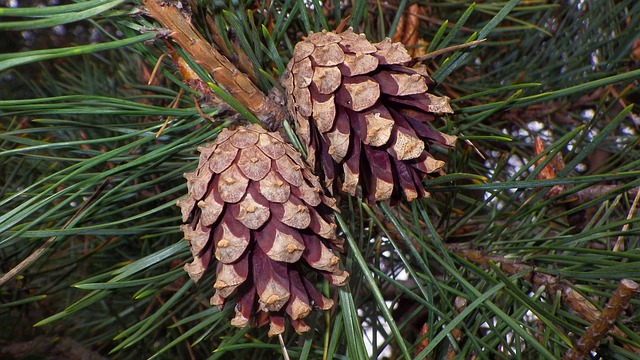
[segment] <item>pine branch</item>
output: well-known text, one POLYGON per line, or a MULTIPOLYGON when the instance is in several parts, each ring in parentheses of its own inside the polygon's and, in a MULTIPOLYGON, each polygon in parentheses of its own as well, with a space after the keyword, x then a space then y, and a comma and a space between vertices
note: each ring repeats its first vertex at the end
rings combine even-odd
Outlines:
POLYGON ((195 28, 191 22, 189 13, 181 10, 173 4, 167 4, 161 0, 144 0, 143 2, 152 17, 159 21, 168 31, 171 38, 186 51, 193 60, 204 68, 214 80, 225 88, 231 96, 244 106, 265 126, 270 129, 278 128, 286 116, 286 111, 278 99, 277 88, 273 90, 270 96, 265 95, 251 80, 247 75, 238 70, 236 66, 210 44, 203 37, 195 28))
POLYGON ((576 360, 583 359, 598 346, 613 324, 619 317, 624 310, 627 309, 630 303, 631 296, 638 291, 638 284, 632 280, 624 279, 620 281, 617 289, 613 292, 612 296, 607 303, 603 311, 576 343, 574 347, 567 352, 562 360, 576 360))

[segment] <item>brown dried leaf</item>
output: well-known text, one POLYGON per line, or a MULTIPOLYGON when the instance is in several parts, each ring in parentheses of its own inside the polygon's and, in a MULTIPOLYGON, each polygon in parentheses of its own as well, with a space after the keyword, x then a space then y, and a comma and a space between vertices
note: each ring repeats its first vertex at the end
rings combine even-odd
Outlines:
POLYGON ((405 12, 401 17, 393 37, 393 42, 401 42, 405 47, 409 48, 408 50, 413 57, 417 56, 415 55, 416 49, 412 47, 420 42, 418 38, 419 33, 418 28, 421 21, 421 16, 426 15, 426 8, 417 3, 415 3, 408 6, 405 12))
POLYGON ((632 46, 631 57, 636 61, 640 60, 640 39, 637 39, 632 46))
MULTIPOLYGON (((564 168, 564 164, 562 158, 561 153, 557 153, 554 157, 541 171, 536 177, 536 179, 541 180, 551 179, 556 178, 556 171, 560 171, 564 168)), ((545 148, 544 144, 542 140, 539 136, 536 136, 534 143, 534 155, 538 155, 544 152, 545 148)), ((543 156, 535 163, 536 167, 539 167, 545 160, 547 156, 543 156)))

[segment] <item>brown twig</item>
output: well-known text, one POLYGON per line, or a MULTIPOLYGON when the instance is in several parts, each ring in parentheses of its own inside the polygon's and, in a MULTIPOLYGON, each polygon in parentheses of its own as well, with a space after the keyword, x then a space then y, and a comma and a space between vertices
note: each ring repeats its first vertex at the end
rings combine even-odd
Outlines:
POLYGON ((180 45, 189 56, 206 70, 218 84, 224 87, 228 93, 244 106, 264 124, 271 128, 280 124, 286 116, 286 111, 283 106, 262 92, 251 80, 247 75, 242 72, 227 58, 213 48, 195 28, 192 24, 187 14, 176 7, 161 0, 142 0, 150 15, 158 21, 169 30, 169 35, 173 41, 180 45))
POLYGON ((282 334, 278 334, 278 338, 282 352, 284 360, 290 360, 290 358, 285 344, 283 339, 282 334))
POLYGON ((416 62, 422 62, 447 53, 458 50, 475 46, 487 40, 482 38, 481 40, 477 40, 462 44, 450 46, 448 47, 431 52, 423 56, 415 58, 411 61, 416 62))
MULTIPOLYGON (((624 240, 625 236, 622 234, 626 233, 630 227, 630 223, 626 223, 621 229, 622 233, 616 240, 613 249, 614 252, 623 251, 624 240)), ((632 219, 635 213, 638 206, 638 203, 640 199, 640 191, 637 191, 636 187, 636 194, 631 207, 627 215, 627 220, 632 219)))
MULTIPOLYGON (((550 275, 544 273, 530 265, 525 264, 496 255, 489 255, 477 250, 465 248, 455 244, 447 244, 447 248, 453 252, 471 262, 488 269, 491 263, 495 263, 500 264, 500 269, 505 273, 511 275, 518 273, 524 273, 523 278, 532 282, 533 286, 532 292, 544 287, 546 293, 551 300, 560 294, 562 303, 568 307, 587 321, 591 323, 595 323, 605 316, 586 298, 581 294, 573 289, 569 284, 559 280, 557 277, 550 275)), ((614 335, 621 338, 626 338, 626 335, 618 327, 613 326, 609 331, 614 335)), ((623 348, 635 352, 639 350, 625 344, 623 348)))
MULTIPOLYGON (((567 201, 571 203, 572 206, 580 205, 604 196, 604 195, 615 191, 621 187, 618 185, 594 185, 578 191, 574 194, 568 197, 567 201)), ((639 192, 637 187, 629 190, 628 192, 629 196, 636 196, 637 198, 639 192)))
POLYGON ((638 284, 631 280, 623 279, 607 303, 601 315, 596 321, 591 324, 587 330, 575 344, 575 346, 566 353, 562 360, 573 360, 584 359, 590 351, 596 348, 623 311, 628 307, 631 296, 638 291, 638 284))

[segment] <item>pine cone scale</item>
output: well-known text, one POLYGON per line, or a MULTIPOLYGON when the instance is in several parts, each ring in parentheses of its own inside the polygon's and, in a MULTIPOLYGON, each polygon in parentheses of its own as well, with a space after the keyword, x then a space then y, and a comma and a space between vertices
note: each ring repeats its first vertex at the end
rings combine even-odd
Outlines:
POLYGON ((223 263, 229 264, 234 262, 244 254, 250 242, 250 234, 249 230, 231 216, 229 212, 225 217, 220 226, 216 227, 214 231, 214 238, 219 240, 215 244, 215 255, 216 259, 223 263))
POLYGON ((226 264, 219 262, 217 266, 217 279, 213 286, 218 291, 220 296, 227 297, 231 295, 231 293, 247 279, 249 274, 249 266, 248 257, 246 256, 233 265, 226 264))
POLYGON ((366 76, 357 76, 353 77, 348 77, 343 80, 343 83, 336 95, 336 99, 337 103, 344 107, 348 108, 354 111, 362 111, 374 105, 380 94, 380 86, 373 78, 366 76))
POLYGON ((233 164, 221 173, 219 177, 216 178, 217 186, 218 191, 222 200, 227 203, 236 203, 240 201, 248 187, 249 183, 249 179, 244 176, 240 171, 237 165, 233 164))
POLYGON ((253 147, 249 149, 243 149, 240 154, 237 160, 237 164, 240 170, 245 176, 251 180, 256 181, 262 180, 269 172, 271 168, 271 159, 260 150, 256 151, 253 147))
POLYGON ((313 89, 318 93, 328 95, 332 94, 336 89, 340 86, 342 77, 341 71, 336 67, 318 67, 315 72, 311 69, 309 69, 313 72, 312 76, 313 76, 311 84, 313 89))
POLYGON ((292 68, 293 78, 295 86, 301 88, 309 86, 312 82, 314 77, 314 72, 312 67, 312 63, 311 59, 307 58, 296 63, 292 68))
POLYGON ((347 54, 346 53, 344 63, 337 65, 343 76, 349 76, 351 77, 360 75, 364 75, 372 72, 378 67, 379 63, 378 59, 375 56, 367 54, 358 53, 356 54, 347 54))
MULTIPOLYGON (((215 154, 216 158, 216 162, 210 162, 210 170, 214 173, 220 173, 225 170, 233 163, 236 158, 239 149, 235 147, 229 143, 225 142, 215 149, 211 151, 212 155, 215 154)), ((209 157, 205 160, 201 159, 201 163, 203 161, 209 161, 209 157)))
POLYGON ((314 94, 313 88, 311 91, 312 97, 312 116, 317 119, 316 126, 319 131, 324 133, 330 130, 333 126, 336 115, 336 109, 334 95, 314 94))
POLYGON ((259 247, 255 247, 252 253, 253 273, 253 281, 255 285, 258 298, 259 309, 263 311, 270 311, 274 312, 280 310, 286 303, 290 296, 288 280, 285 276, 287 273, 287 265, 276 261, 272 261, 259 247))
POLYGON ((253 188, 250 188, 241 203, 230 205, 230 209, 235 218, 243 224, 247 229, 255 230, 261 227, 269 219, 270 213, 269 205, 268 201, 264 198, 253 188))

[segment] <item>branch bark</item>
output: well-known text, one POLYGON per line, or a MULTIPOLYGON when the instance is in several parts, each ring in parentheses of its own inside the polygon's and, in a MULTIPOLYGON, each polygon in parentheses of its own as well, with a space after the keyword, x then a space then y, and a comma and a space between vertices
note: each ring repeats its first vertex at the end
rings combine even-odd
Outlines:
POLYGON ((286 111, 282 103, 277 100, 277 96, 267 96, 253 83, 247 75, 237 69, 237 67, 211 45, 194 27, 188 14, 175 6, 162 0, 142 0, 151 17, 155 18, 164 27, 169 30, 169 35, 172 40, 184 49, 187 54, 207 71, 217 83, 223 87, 232 96, 245 107, 264 125, 272 131, 274 127, 278 127, 286 116, 286 111))
POLYGON ((563 360, 575 360, 584 359, 588 353, 597 347, 605 336, 613 326, 613 324, 624 310, 629 306, 630 300, 633 294, 638 291, 638 284, 631 280, 623 279, 612 295, 598 319, 591 324, 586 331, 575 344, 575 346, 568 351, 563 358, 563 360))

